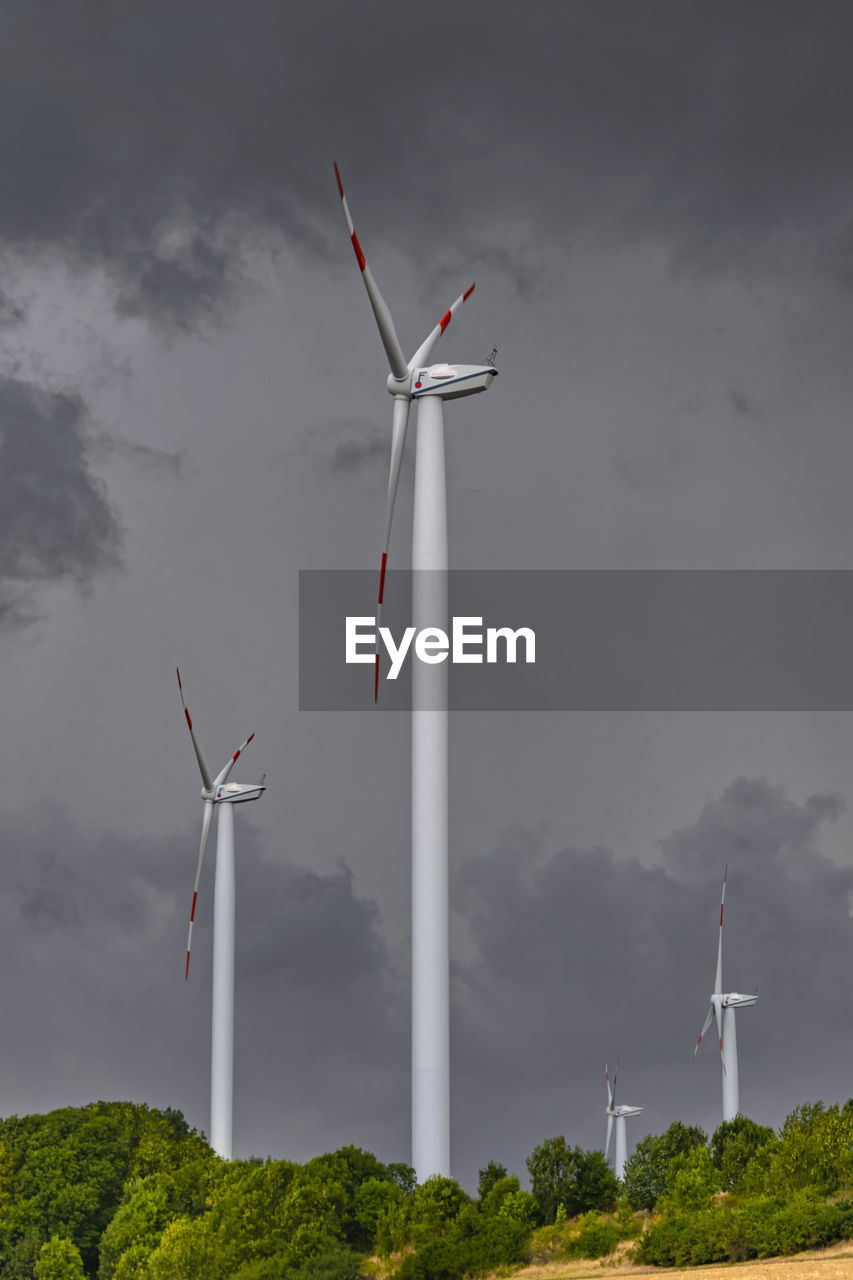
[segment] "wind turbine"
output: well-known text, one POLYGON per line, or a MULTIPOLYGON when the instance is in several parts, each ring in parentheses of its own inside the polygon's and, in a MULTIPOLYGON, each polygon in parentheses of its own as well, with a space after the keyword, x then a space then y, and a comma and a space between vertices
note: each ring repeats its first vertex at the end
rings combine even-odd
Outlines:
POLYGON ((188 978, 192 935, 201 872, 214 809, 218 810, 217 846, 214 901, 211 1067, 211 1105, 210 1144, 223 1159, 232 1159, 234 974, 235 892, 233 805, 258 799, 265 789, 263 781, 248 785, 228 782, 233 766, 255 735, 250 735, 216 776, 212 777, 195 734, 191 717, 184 698, 180 673, 177 669, 181 700, 203 782, 201 795, 204 802, 201 835, 188 933, 185 977, 188 978))
POLYGON ((757 994, 744 995, 736 992, 724 993, 722 975, 722 951, 724 904, 727 873, 727 864, 723 876, 717 960, 714 989, 710 999, 710 1007, 693 1052, 694 1059, 701 1043, 713 1020, 716 1019, 721 1057, 722 1083, 723 1121, 733 1120, 739 1112, 739 1084, 735 1017, 736 1009, 753 1005, 757 1000, 757 994))
MULTIPOLYGON (((412 1162, 420 1182, 432 1174, 450 1175, 448 819, 447 706, 447 664, 428 665, 416 660, 412 677, 412 1162)), ((447 629, 447 526, 443 402, 487 390, 497 373, 493 365, 429 364, 433 348, 459 308, 470 297, 475 284, 459 295, 408 361, 404 356, 389 309, 375 282, 354 229, 337 164, 335 171, 347 227, 391 370, 385 385, 393 398, 391 453, 376 621, 378 633, 394 507, 412 400, 419 402, 415 478, 412 557, 413 626, 447 629)), ((375 659, 374 698, 378 699, 380 669, 378 651, 375 659)))
POLYGON ((614 1173, 619 1180, 624 1180, 624 1168, 627 1157, 627 1142, 625 1122, 627 1117, 640 1114, 644 1108, 625 1104, 616 1106, 616 1086, 618 1074, 618 1061, 611 1086, 607 1065, 605 1069, 605 1075, 608 1098, 608 1105, 606 1109, 607 1125, 605 1156, 608 1158, 614 1119, 616 1132, 614 1163, 614 1173))

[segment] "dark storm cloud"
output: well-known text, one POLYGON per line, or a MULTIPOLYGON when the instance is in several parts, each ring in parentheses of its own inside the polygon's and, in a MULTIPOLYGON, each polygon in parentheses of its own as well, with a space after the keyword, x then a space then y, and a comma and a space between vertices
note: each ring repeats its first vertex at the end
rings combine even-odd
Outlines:
POLYGON ((15 621, 27 616, 32 606, 28 588, 38 583, 70 579, 83 586, 95 573, 119 564, 122 539, 119 523, 102 483, 90 470, 85 403, 78 395, 49 393, 12 378, 0 378, 0 622, 15 621))
MULTIPOLYGON (((463 861, 454 882, 454 906, 466 924, 453 975, 454 1170, 469 1186, 488 1157, 502 1159, 523 1174, 525 1157, 541 1138, 559 1132, 589 1148, 603 1141, 603 1062, 622 1057, 623 1100, 646 1106, 631 1140, 681 1117, 713 1129, 720 1118, 720 1072, 713 1036, 690 1063, 713 980, 722 867, 729 864, 724 973, 726 989, 760 990, 759 1002, 739 1019, 742 1105, 756 1120, 777 1125, 797 1102, 843 1090, 850 1008, 848 973, 853 941, 853 869, 837 867, 820 852, 821 833, 841 812, 837 797, 816 795, 798 803, 764 781, 740 779, 707 803, 695 822, 663 840, 663 865, 652 869, 603 849, 553 849, 548 827, 508 829, 492 853, 463 861)), ((106 832, 88 838, 58 810, 48 809, 34 825, 3 824, 7 892, 0 907, 0 969, 6 989, 4 1107, 19 1110, 27 1088, 68 1103, 93 1096, 132 1097, 184 1108, 193 1124, 206 1125, 213 867, 204 868, 189 983, 183 980, 183 957, 196 831, 144 843, 106 832), (72 1099, 63 1056, 73 1051, 77 1064, 72 1099)), ((408 989, 388 957, 376 904, 361 897, 345 864, 327 875, 261 857, 256 831, 241 813, 237 843, 237 1125, 239 1149, 302 1158, 352 1139, 394 1159, 408 1155, 408 989)))
MULTIPOLYGON (((206 1128, 209 1061, 210 955, 215 831, 200 891, 189 982, 184 981, 184 954, 197 831, 139 843, 110 832, 87 836, 59 810, 51 809, 34 824, 3 824, 5 894, 2 909, 1 969, 14 986, 3 1106, 22 1110, 16 1098, 33 1082, 45 1097, 132 1096, 184 1108, 192 1123, 206 1128), (86 1060, 70 1085, 60 1066, 69 1046, 86 1060)), ((237 840, 236 1044, 238 1145, 241 1150, 308 1158, 318 1147, 354 1138, 405 1147, 406 1024, 403 1012, 404 996, 385 952, 375 905, 359 896, 347 867, 324 876, 285 862, 273 864, 260 857, 255 829, 239 814, 237 840), (301 1112, 313 1115, 309 1148, 295 1146, 301 1112)))
POLYGON ((125 459, 147 471, 178 475, 182 473, 186 460, 185 450, 167 450, 142 444, 137 441, 129 440, 117 434, 99 432, 89 435, 91 456, 97 460, 114 458, 125 459))
MULTIPOLYGON (((739 1018, 742 1109, 766 1123, 779 1124, 792 1106, 832 1087, 828 1064, 845 1062, 851 1004, 848 975, 853 949, 853 868, 837 866, 820 852, 821 835, 842 811, 837 796, 816 795, 799 804, 765 781, 739 779, 706 805, 695 822, 662 841, 663 866, 647 867, 602 849, 553 849, 548 829, 508 831, 491 854, 465 862, 456 880, 457 903, 472 929, 476 961, 456 973, 458 1011, 455 1022, 458 1105, 467 1114, 469 1133, 501 1134, 493 1154, 521 1164, 523 1154, 549 1133, 561 1132, 584 1145, 599 1145, 603 1137, 603 1063, 622 1056, 624 1101, 646 1104, 646 1113, 632 1140, 677 1118, 696 1120, 712 1131, 720 1119, 719 1057, 712 1036, 693 1065, 691 1058, 713 983, 723 867, 728 863, 723 987, 748 993, 760 987, 759 1003, 739 1018)), ((849 1087, 838 1075, 834 1088, 849 1087)))
MULTIPOLYGON (((304 434, 293 452, 306 459, 320 471, 346 477, 361 475, 386 479, 390 460, 390 413, 385 427, 359 417, 330 424, 326 430, 312 430, 304 434)), ((411 477, 414 467, 414 451, 409 448, 404 454, 401 475, 411 477)))
POLYGON ((494 253, 489 224, 496 216, 520 219, 538 234, 559 235, 575 227, 627 238, 650 236, 670 241, 681 259, 715 267, 750 254, 779 263, 794 251, 840 279, 849 277, 850 135, 853 91, 847 60, 853 17, 844 3, 690 3, 668 0, 609 7, 585 0, 567 6, 490 4, 487 8, 433 4, 428 14, 382 5, 283 6, 266 0, 240 6, 191 0, 132 7, 78 2, 64 6, 8 6, 2 19, 7 57, 0 94, 0 166, 11 175, 0 214, 0 237, 19 248, 53 246, 70 262, 105 264, 118 284, 120 310, 184 325, 215 307, 239 274, 240 254, 255 233, 280 235, 303 251, 343 257, 343 230, 330 166, 336 155, 351 183, 356 222, 363 217, 366 240, 393 233, 407 253, 430 254, 468 234, 494 253))
POLYGON ((347 475, 363 471, 387 467, 390 449, 388 435, 373 427, 365 426, 362 431, 338 442, 333 446, 329 460, 330 469, 334 472, 347 475))

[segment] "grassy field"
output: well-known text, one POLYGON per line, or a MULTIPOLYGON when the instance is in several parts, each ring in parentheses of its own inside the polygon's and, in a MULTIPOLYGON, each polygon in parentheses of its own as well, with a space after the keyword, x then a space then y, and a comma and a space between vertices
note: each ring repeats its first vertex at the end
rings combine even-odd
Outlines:
POLYGON ((511 1273, 513 1280, 607 1280, 644 1275, 655 1275, 673 1280, 735 1280, 853 1280, 853 1241, 847 1241, 823 1250, 803 1253, 787 1258, 777 1258, 733 1264, 699 1266, 673 1269, 634 1265, 612 1256, 604 1260, 552 1263, 528 1267, 511 1273))

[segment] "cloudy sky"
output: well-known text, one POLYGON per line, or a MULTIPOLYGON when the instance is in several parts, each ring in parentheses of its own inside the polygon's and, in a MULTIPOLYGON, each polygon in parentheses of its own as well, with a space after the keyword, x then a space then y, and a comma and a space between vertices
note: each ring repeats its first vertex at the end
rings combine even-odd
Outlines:
MULTIPOLYGON (((204 750, 217 768, 253 728, 244 781, 268 773, 264 800, 237 813, 238 921, 235 1152, 301 1158, 352 1141, 392 1160, 409 1158, 409 741, 406 715, 299 712, 297 584, 300 568, 374 568, 381 537, 390 419, 383 356, 344 227, 331 163, 339 161, 360 236, 409 351, 472 278, 478 289, 444 341, 445 357, 478 362, 497 344, 501 376, 490 392, 447 411, 450 542, 457 567, 495 569, 847 569, 853 544, 850 333, 853 324, 852 17, 846 3, 672 2, 398 6, 180 0, 131 7, 100 0, 37 7, 18 0, 0 18, 0 247, 0 721, 5 729, 0 808, 5 891, 0 899, 0 1113, 22 1113, 107 1097, 178 1107, 207 1129, 212 864, 202 885, 191 981, 182 972, 201 803, 173 671, 178 662, 204 750)), ((588 1148, 604 1140, 604 1061, 621 1058, 622 1101, 645 1105, 630 1139, 679 1119, 714 1128, 720 1119, 720 1063, 709 1045, 690 1063, 713 978, 720 879, 728 861, 726 984, 761 996, 738 1023, 743 1111, 775 1126, 798 1101, 848 1097, 853 942, 853 723, 848 713, 517 713, 458 714, 450 727, 453 912, 453 1172, 469 1187, 490 1157, 519 1173, 532 1146, 557 1132, 588 1148)), ((402 481, 391 559, 408 562, 411 465, 402 481)))

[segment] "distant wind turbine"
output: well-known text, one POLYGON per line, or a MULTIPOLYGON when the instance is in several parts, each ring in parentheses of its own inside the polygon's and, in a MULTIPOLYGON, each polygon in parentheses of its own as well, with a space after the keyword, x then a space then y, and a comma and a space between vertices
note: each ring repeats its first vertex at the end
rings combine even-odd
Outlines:
POLYGON ((608 1158, 614 1120, 616 1133, 615 1144, 614 1173, 621 1181, 624 1177, 624 1168, 627 1157, 627 1140, 625 1122, 627 1117, 638 1115, 644 1108, 625 1104, 616 1106, 616 1086, 618 1074, 618 1061, 611 1086, 607 1065, 605 1069, 605 1075, 608 1098, 608 1105, 606 1109, 607 1121, 605 1156, 608 1158))
MULTIPOLYGON (((450 1175, 449 990, 447 663, 430 666, 417 660, 412 677, 412 1163, 420 1181, 434 1174, 450 1175)), ((497 373, 493 365, 429 364, 433 348, 474 288, 474 283, 454 301, 410 359, 406 361, 388 307, 375 282, 354 228, 337 165, 335 171, 348 231, 390 367, 386 388, 393 398, 391 454, 376 617, 377 641, 394 507, 412 400, 419 401, 415 478, 412 563, 413 625, 447 630, 447 526, 443 402, 487 390, 497 373)), ((375 659, 374 698, 378 699, 380 669, 378 651, 375 659)))
POLYGON ((184 698, 179 669, 177 675, 183 708, 202 778, 203 820, 188 932, 185 978, 188 977, 193 926, 202 867, 214 809, 219 809, 214 897, 210 1144, 223 1159, 232 1159, 234 977, 235 891, 233 805, 258 799, 265 789, 263 782, 247 785, 228 782, 233 766, 254 737, 252 733, 216 776, 212 777, 195 734, 191 717, 184 698))
POLYGON ((739 1082, 735 1017, 736 1009, 753 1005, 758 999, 757 993, 746 995, 735 992, 724 993, 722 975, 722 951, 724 904, 727 873, 726 864, 722 888, 718 948, 714 990, 710 998, 710 1007, 693 1053, 694 1060, 701 1043, 713 1020, 716 1019, 721 1057, 722 1083, 723 1121, 733 1120, 739 1112, 739 1082))

